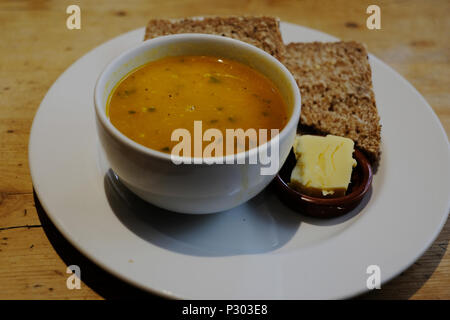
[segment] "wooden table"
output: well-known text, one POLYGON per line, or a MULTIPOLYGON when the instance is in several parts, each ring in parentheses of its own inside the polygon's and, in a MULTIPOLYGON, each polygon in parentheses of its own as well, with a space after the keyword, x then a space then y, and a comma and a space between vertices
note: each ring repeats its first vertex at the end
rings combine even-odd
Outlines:
MULTIPOLYGON (((34 195, 28 166, 27 151, 30 129, 35 112, 48 89, 60 74, 81 56, 105 41, 127 31, 144 26, 150 17, 179 17, 199 15, 260 14, 275 15, 286 21, 303 25, 329 33, 343 39, 365 42, 371 52, 398 71, 421 92, 439 117, 448 135, 450 131, 450 44, 448 40, 450 1, 375 1, 381 8, 381 30, 368 30, 365 25, 367 6, 373 2, 344 0, 334 1, 301 0, 267 1, 246 0, 200 1, 111 1, 16 1, 0 0, 0 249, 0 299, 100 299, 105 298, 152 297, 107 274, 77 252, 61 235, 50 222, 34 195), (82 16, 82 30, 67 30, 66 25, 66 6, 73 3, 80 4, 82 16), (81 290, 68 290, 66 286, 66 267, 71 264, 78 264, 83 269, 81 290)), ((371 292, 362 297, 369 299, 450 299, 450 252, 448 245, 450 234, 450 224, 448 221, 442 232, 430 248, 413 266, 379 290, 371 292)))

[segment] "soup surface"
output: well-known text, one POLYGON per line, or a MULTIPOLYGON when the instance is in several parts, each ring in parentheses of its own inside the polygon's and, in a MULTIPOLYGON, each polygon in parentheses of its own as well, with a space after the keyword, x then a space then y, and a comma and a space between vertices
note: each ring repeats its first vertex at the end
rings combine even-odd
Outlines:
MULTIPOLYGON (((209 56, 179 56, 165 58, 151 62, 135 70, 122 79, 110 96, 107 112, 112 124, 126 136, 139 143, 152 149, 169 153, 179 141, 171 141, 172 132, 179 128, 185 128, 194 136, 194 121, 201 120, 203 132, 210 128, 220 129, 225 140, 225 129, 282 129, 287 121, 287 109, 278 88, 266 77, 248 66, 235 61, 209 56)), ((210 142, 202 142, 204 147, 210 142)), ((228 154, 224 149, 223 154, 228 154)), ((245 149, 249 149, 247 143, 245 149)))

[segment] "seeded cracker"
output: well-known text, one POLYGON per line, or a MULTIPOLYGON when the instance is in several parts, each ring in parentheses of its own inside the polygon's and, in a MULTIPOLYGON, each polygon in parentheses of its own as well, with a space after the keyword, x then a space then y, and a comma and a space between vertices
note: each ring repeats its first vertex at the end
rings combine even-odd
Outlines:
POLYGON ((165 35, 183 33, 202 33, 220 35, 240 40, 246 42, 262 49, 279 59, 284 55, 285 47, 283 43, 279 27, 279 20, 272 17, 258 17, 232 16, 230 17, 210 17, 200 18, 170 19, 156 19, 150 20, 147 26, 144 40, 165 35))
POLYGON ((380 157, 381 129, 380 120, 377 110, 372 85, 371 69, 368 60, 368 56, 364 46, 356 42, 337 42, 323 43, 316 42, 312 43, 291 43, 286 46, 286 51, 283 63, 293 74, 300 89, 302 98, 301 125, 322 133, 343 136, 354 140, 356 146, 363 150, 373 163, 378 163, 380 157))

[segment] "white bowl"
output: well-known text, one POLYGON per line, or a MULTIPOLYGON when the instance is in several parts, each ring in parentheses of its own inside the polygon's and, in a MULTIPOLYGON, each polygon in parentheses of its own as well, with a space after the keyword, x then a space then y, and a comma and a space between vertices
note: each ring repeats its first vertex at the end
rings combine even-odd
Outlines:
MULTIPOLYGON (((97 129, 101 144, 112 169, 126 186, 141 198, 159 207, 182 213, 210 213, 228 210, 245 202, 260 192, 269 184, 283 164, 293 144, 300 115, 301 103, 300 93, 292 75, 278 60, 262 50, 246 43, 225 37, 202 34, 180 34, 160 37, 146 41, 120 55, 109 64, 100 76, 97 82, 94 95, 97 129), (132 70, 149 62, 169 56, 181 55, 201 55, 214 56, 231 59, 247 65, 257 70, 273 81, 279 89, 288 108, 289 121, 277 137, 257 148, 221 158, 229 161, 233 160, 235 164, 175 164, 170 155, 141 145, 128 138, 112 125, 106 114, 106 105, 110 94, 120 80, 132 70), (268 167, 259 161, 255 164, 250 164, 251 157, 258 156, 268 148, 276 146, 276 141, 279 146, 278 156, 272 161, 275 168, 270 175, 261 175, 261 168, 268 167)), ((187 158, 178 158, 185 161, 187 158)))

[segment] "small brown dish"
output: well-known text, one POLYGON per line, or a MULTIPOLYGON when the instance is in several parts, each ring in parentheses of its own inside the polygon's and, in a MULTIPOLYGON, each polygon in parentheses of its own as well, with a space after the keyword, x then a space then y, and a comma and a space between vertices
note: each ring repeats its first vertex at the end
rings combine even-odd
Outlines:
POLYGON ((293 209, 306 215, 318 218, 332 218, 340 216, 352 210, 360 203, 364 196, 369 191, 372 181, 372 169, 370 163, 361 151, 355 149, 354 156, 357 162, 357 166, 353 170, 350 184, 345 196, 333 198, 325 198, 313 197, 302 193, 290 187, 289 185, 291 173, 296 163, 295 154, 291 151, 285 163, 274 180, 275 185, 279 196, 283 202, 293 209))

